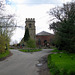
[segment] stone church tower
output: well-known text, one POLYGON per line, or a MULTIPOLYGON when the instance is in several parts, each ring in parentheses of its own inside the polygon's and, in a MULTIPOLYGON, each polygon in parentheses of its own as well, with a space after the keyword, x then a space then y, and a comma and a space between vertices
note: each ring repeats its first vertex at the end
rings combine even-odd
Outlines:
POLYGON ((29 34, 31 39, 35 40, 36 39, 35 30, 35 18, 26 18, 25 24, 26 23, 25 29, 28 28, 29 30, 29 34))

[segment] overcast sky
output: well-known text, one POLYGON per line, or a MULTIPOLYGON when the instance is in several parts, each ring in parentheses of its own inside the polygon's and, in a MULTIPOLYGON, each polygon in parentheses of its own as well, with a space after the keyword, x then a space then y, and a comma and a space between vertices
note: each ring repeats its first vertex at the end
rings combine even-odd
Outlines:
POLYGON ((18 26, 22 26, 24 28, 18 28, 15 30, 13 35, 11 39, 11 43, 20 42, 20 41, 23 37, 25 32, 25 27, 24 29, 25 25, 25 19, 28 18, 35 18, 36 24, 35 22, 36 28, 36 34, 42 31, 46 31, 50 33, 53 33, 53 31, 51 31, 47 28, 49 28, 49 24, 53 22, 48 20, 50 20, 54 17, 50 16, 49 16, 47 12, 51 9, 55 7, 56 6, 60 6, 64 3, 72 1, 70 0, 6 0, 6 5, 7 3, 6 7, 7 5, 7 9, 9 13, 15 13, 16 14, 16 18, 17 24, 18 26))

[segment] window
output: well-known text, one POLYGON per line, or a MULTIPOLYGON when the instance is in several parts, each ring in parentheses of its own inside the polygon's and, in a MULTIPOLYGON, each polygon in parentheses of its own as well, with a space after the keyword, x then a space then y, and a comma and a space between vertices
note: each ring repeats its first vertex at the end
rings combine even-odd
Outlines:
POLYGON ((29 24, 29 28, 31 28, 31 24, 29 24))

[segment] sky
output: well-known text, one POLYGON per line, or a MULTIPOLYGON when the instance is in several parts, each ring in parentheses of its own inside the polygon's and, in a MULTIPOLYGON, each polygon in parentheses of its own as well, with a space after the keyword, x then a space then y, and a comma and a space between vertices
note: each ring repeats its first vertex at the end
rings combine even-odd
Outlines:
POLYGON ((65 3, 72 1, 73 0, 4 0, 6 4, 7 12, 11 13, 15 13, 16 15, 16 19, 15 19, 17 23, 18 26, 21 26, 21 28, 15 28, 17 29, 13 32, 13 36, 11 38, 11 44, 18 43, 20 42, 24 35, 25 31, 25 22, 26 18, 35 18, 36 34, 42 31, 46 31, 53 34, 53 31, 51 30, 49 30, 49 24, 53 22, 54 21, 49 21, 54 17, 48 15, 50 14, 46 13, 51 9, 57 6, 61 6, 64 2, 65 3))

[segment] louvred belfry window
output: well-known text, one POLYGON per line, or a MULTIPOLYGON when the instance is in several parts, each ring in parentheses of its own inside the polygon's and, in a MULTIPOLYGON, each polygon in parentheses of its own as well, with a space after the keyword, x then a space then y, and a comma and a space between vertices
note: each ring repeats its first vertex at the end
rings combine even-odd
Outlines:
POLYGON ((29 28, 33 27, 31 26, 33 25, 29 24, 29 28))

